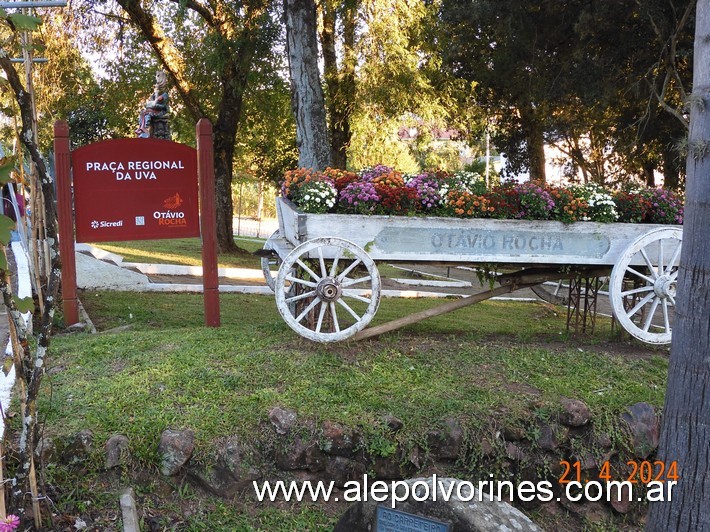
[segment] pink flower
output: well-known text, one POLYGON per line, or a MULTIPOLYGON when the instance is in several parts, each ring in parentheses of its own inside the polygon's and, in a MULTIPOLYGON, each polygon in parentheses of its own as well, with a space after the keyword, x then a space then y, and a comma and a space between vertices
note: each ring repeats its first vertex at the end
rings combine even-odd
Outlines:
POLYGON ((10 514, 5 518, 0 521, 0 532, 10 532, 14 531, 18 527, 20 523, 20 519, 16 515, 10 514))

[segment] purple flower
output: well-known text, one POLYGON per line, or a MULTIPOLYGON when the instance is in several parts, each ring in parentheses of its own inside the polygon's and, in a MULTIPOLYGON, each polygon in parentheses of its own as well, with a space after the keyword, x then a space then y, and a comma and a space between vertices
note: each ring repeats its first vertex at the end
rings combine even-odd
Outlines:
POLYGON ((375 187, 370 181, 365 182, 354 182, 347 185, 340 193, 340 203, 345 209, 353 212, 365 214, 371 212, 380 200, 380 198, 375 189, 375 187))
POLYGON ((4 519, 0 520, 0 532, 11 532, 18 528, 20 521, 19 517, 12 514, 8 514, 4 519))

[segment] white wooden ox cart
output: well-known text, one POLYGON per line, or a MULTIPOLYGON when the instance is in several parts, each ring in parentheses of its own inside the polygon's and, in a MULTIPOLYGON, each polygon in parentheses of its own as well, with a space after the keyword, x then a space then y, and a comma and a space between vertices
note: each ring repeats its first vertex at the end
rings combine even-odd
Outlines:
POLYGON ((672 316, 682 237, 682 228, 643 224, 578 222, 572 224, 550 221, 539 221, 319 214, 303 214, 287 199, 277 198, 279 229, 265 244, 262 259, 265 277, 275 293, 277 307, 286 323, 299 334, 313 341, 326 342, 365 338, 521 288, 534 286, 553 279, 610 275, 609 288, 611 306, 615 316, 626 331, 645 342, 659 344, 670 342, 672 316), (483 293, 465 297, 416 314, 365 330, 378 308, 381 291, 377 262, 460 265, 465 264, 504 267, 512 272, 494 277, 499 286, 483 293), (268 255, 280 264, 276 277, 272 277, 268 255))

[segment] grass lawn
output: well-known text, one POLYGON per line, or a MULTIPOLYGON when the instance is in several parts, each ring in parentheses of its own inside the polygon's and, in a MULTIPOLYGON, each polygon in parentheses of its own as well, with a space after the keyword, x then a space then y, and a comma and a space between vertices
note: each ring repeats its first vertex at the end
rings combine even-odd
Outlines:
MULTIPOLYGON (((641 400, 662 407, 667 367, 667 350, 612 339, 608 320, 598 319, 596 336, 570 339, 565 331, 565 315, 545 305, 490 301, 432 319, 377 339, 331 345, 313 344, 297 336, 283 323, 270 296, 221 295, 222 327, 213 329, 204 327, 202 296, 185 294, 142 294, 111 292, 83 292, 80 299, 102 334, 73 334, 54 337, 51 348, 51 367, 41 410, 46 414, 45 434, 67 436, 87 427, 94 432, 99 466, 103 443, 113 432, 128 435, 135 470, 157 471, 157 443, 164 428, 190 428, 196 433, 196 462, 208 464, 216 447, 229 436, 248 442, 264 437, 268 410, 276 405, 295 409, 303 419, 336 421, 362 430, 367 450, 384 454, 394 445, 412 445, 450 416, 462 420, 470 442, 475 442, 492 418, 526 427, 531 408, 542 417, 556 410, 561 396, 585 400, 600 423, 614 418, 627 406, 641 400), (404 420, 404 429, 394 436, 381 423, 387 413, 404 420)), ((161 496, 166 481, 158 481, 156 473, 141 486, 139 494, 144 517, 169 514, 179 530, 329 530, 337 518, 332 512, 318 506, 264 507, 200 496, 189 485, 176 481, 170 498, 161 496), (180 511, 189 505, 190 514, 180 511)), ((92 512, 116 504, 115 489, 123 482, 136 482, 127 471, 112 480, 90 468, 79 479, 57 469, 48 471, 48 480, 58 486, 60 499, 68 511, 78 512, 77 505, 89 500, 92 512)), ((436 305, 438 301, 383 299, 375 324, 436 305)), ((153 258, 167 250, 145 252, 153 258)), ((106 522, 100 530, 114 530, 106 522)))
MULTIPOLYGON (((185 265, 201 265, 201 244, 199 239, 195 238, 114 242, 96 243, 97 247, 122 256, 126 262, 185 265)), ((263 248, 263 240, 246 238, 236 238, 235 242, 243 251, 239 252, 223 253, 218 256, 218 267, 260 268, 260 259, 250 253, 263 248)))

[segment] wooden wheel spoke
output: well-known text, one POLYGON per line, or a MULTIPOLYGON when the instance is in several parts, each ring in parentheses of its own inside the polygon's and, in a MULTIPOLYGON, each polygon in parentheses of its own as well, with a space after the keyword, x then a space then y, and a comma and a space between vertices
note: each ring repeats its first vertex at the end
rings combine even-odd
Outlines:
POLYGON ((367 298, 367 297, 352 293, 345 294, 344 292, 343 297, 348 297, 368 304, 371 303, 371 299, 367 298))
POLYGON ((319 261, 321 272, 321 278, 324 278, 328 276, 328 275, 325 262, 323 255, 322 247, 318 247, 317 252, 318 250, 319 261))
MULTIPOLYGON (((679 241, 667 266, 664 272, 666 274, 671 273, 675 263, 679 258, 682 246, 680 241, 679 241)), ((676 275, 677 277, 677 272, 676 275)))
POLYGON ((361 318, 350 306, 341 299, 338 299, 337 302, 339 304, 358 322, 361 318))
POLYGON ((318 333, 321 331, 323 321, 328 304, 326 302, 322 302, 319 314, 315 331, 318 333))
POLYGON ((313 290, 308 292, 291 297, 285 299, 285 303, 290 303, 311 297, 315 296, 317 291, 313 290))
POLYGON ((316 298, 301 312, 299 316, 295 318, 296 323, 300 323, 303 319, 320 301, 320 299, 316 298))
POLYGON ((317 282, 321 280, 321 278, 308 267, 304 262, 297 258, 296 263, 305 271, 317 282))
POLYGON ((652 290, 653 290, 653 286, 649 285, 648 285, 641 287, 621 292, 621 296, 626 296, 639 293, 648 292, 652 290))
POLYGON ((352 279, 344 280, 341 284, 342 288, 348 287, 364 282, 370 281, 372 278, 371 276, 368 276, 357 279, 352 279))
POLYGON ((336 331, 336 332, 340 332, 340 327, 337 316, 336 310, 335 303, 331 301, 329 304, 331 315, 333 320, 333 324, 336 331))
POLYGON ((641 308, 649 302, 655 297, 655 293, 653 292, 642 298, 628 313, 627 311, 627 316, 630 318, 636 314, 641 308))
POLYGON ((285 279, 294 283, 301 284, 308 287, 315 288, 317 287, 317 284, 313 282, 307 281, 291 275, 286 275, 285 279))
POLYGON ((635 275, 649 283, 653 284, 654 283, 654 279, 646 275, 641 273, 635 269, 630 266, 626 268, 626 271, 631 273, 635 275))
POLYGON ((657 276, 659 277, 664 274, 663 273, 665 268, 664 267, 664 257, 663 240, 659 240, 659 252, 658 259, 657 276))
POLYGON ((342 253, 342 248, 337 248, 337 252, 333 260, 333 262, 331 266, 330 277, 334 277, 336 276, 338 263, 342 253))
POLYGON ((667 333, 671 332, 671 330, 668 309, 668 302, 665 298, 662 302, 662 306, 665 332, 667 333))
POLYGON ((347 277, 348 274, 360 264, 363 262, 359 258, 355 260, 342 272, 337 277, 338 281, 342 281, 343 279, 347 277))
POLYGON ((645 261, 647 266, 653 277, 653 279, 656 279, 657 277, 656 271, 644 248, 640 248, 640 252, 645 261))
POLYGON ((658 307, 660 298, 656 297, 653 301, 651 308, 646 317, 645 321, 643 325, 643 331, 648 332, 653 320, 653 318, 658 307))

